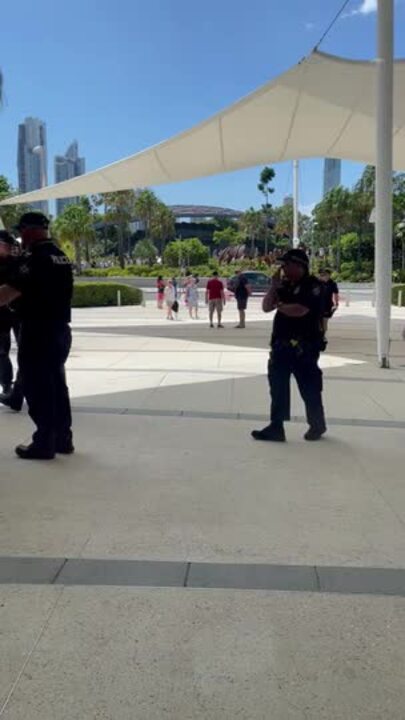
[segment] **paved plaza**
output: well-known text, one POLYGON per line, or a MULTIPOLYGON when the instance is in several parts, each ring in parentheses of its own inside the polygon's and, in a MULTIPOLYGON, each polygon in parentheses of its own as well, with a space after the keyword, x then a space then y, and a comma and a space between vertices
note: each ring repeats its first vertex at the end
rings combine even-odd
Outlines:
POLYGON ((250 430, 268 422, 268 393, 265 375, 271 322, 260 312, 260 299, 251 300, 246 331, 235 329, 237 314, 234 301, 225 308, 225 330, 209 329, 205 307, 198 322, 189 320, 183 307, 178 322, 168 322, 149 300, 145 307, 87 309, 74 311, 74 345, 68 368, 74 411, 76 455, 49 462, 25 463, 13 457, 13 446, 30 436, 30 418, 0 408, 0 644, 0 719, 10 720, 405 720, 405 344, 401 338, 405 310, 393 308, 392 370, 377 369, 373 311, 371 299, 359 294, 340 310, 331 327, 328 351, 322 356, 329 435, 319 444, 304 443, 303 407, 294 387, 293 416, 286 445, 259 444, 250 439, 250 430))

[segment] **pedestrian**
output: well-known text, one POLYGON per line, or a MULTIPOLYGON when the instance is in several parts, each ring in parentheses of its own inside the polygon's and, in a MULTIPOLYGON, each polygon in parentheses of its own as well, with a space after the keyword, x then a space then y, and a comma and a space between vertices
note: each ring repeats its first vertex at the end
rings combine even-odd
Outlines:
POLYGON ((322 269, 319 274, 319 278, 323 285, 323 302, 324 310, 323 325, 324 333, 326 334, 328 327, 328 322, 329 320, 337 310, 339 306, 339 289, 337 283, 332 278, 330 269, 322 269))
POLYGON ((174 276, 172 279, 172 283, 174 288, 175 294, 175 300, 178 301, 179 299, 179 294, 180 290, 178 284, 177 278, 174 276))
POLYGON ((28 412, 36 427, 31 444, 17 446, 16 454, 23 459, 53 459, 56 453, 69 454, 74 452, 72 436, 72 421, 68 388, 66 384, 65 365, 71 346, 71 332, 70 328, 73 281, 72 267, 68 258, 50 237, 48 231, 49 221, 43 213, 29 212, 21 216, 18 228, 23 244, 23 252, 12 275, 0 289, 0 306, 7 305, 19 298, 21 323, 18 353, 18 360, 22 378, 23 390, 28 406, 28 412))
POLYGON ((247 280, 246 276, 239 272, 238 271, 234 293, 237 302, 237 306, 239 313, 239 324, 235 327, 238 329, 244 329, 246 326, 246 312, 248 301, 249 295, 251 294, 251 290, 247 280))
MULTIPOLYGON (((10 358, 11 338, 12 332, 18 345, 20 325, 17 300, 9 306, 0 307, 0 382, 2 389, 0 396, 0 403, 7 406, 16 411, 20 411, 23 404, 23 397, 20 373, 18 371, 13 385, 13 366, 10 358)), ((20 249, 19 245, 13 236, 5 230, 0 230, 0 286, 6 284, 12 275, 15 268, 20 249)))
POLYGON ((163 309, 165 286, 165 284, 163 278, 161 275, 159 275, 156 282, 157 294, 157 308, 159 309, 163 309))
POLYGON ((194 277, 190 279, 190 280, 186 288, 186 303, 189 311, 190 319, 198 319, 199 299, 199 293, 197 284, 194 277))
MULTIPOLYGON (((173 312, 176 307, 175 303, 177 303, 175 289, 171 280, 168 280, 165 286, 164 293, 164 299, 167 311, 166 320, 174 320, 173 312)), ((178 303, 177 305, 177 311, 178 309, 178 303)))
POLYGON ((218 277, 218 272, 214 270, 213 276, 207 283, 205 300, 208 305, 209 311, 209 316, 210 328, 214 327, 213 321, 215 311, 217 314, 218 328, 223 328, 222 321, 222 315, 223 309, 226 303, 224 287, 223 283, 218 277))
POLYGON ((263 301, 263 310, 267 313, 277 309, 274 321, 268 370, 271 398, 271 420, 269 425, 261 430, 253 430, 252 435, 255 440, 285 442, 284 420, 290 420, 290 382, 291 374, 295 377, 300 393, 305 404, 309 428, 304 436, 307 441, 318 441, 327 431, 322 400, 322 373, 318 364, 320 352, 325 349, 325 344, 322 324, 323 311, 322 285, 317 278, 309 274, 309 259, 304 251, 298 249, 288 251, 281 259, 281 266, 273 278, 271 287, 263 301))

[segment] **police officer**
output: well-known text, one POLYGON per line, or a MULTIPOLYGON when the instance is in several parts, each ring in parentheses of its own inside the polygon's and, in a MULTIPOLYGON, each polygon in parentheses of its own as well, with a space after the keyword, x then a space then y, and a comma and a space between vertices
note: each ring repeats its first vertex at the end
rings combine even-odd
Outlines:
POLYGON ((285 442, 284 421, 289 419, 290 411, 290 377, 294 376, 305 404, 309 428, 304 436, 307 441, 318 441, 327 430, 322 401, 322 373, 318 365, 320 351, 326 349, 322 326, 323 308, 322 285, 318 279, 309 274, 309 258, 302 249, 289 250, 281 259, 281 267, 273 279, 271 288, 263 300, 263 309, 266 313, 277 309, 274 321, 268 372, 271 397, 271 424, 261 430, 252 431, 252 436, 257 440, 285 442))
MULTIPOLYGON (((19 329, 19 317, 14 303, 13 307, 6 306, 0 307, 0 383, 3 391, 0 395, 0 403, 7 404, 10 397, 12 400, 12 404, 16 403, 20 406, 14 409, 21 409, 22 404, 21 387, 17 376, 17 382, 12 387, 13 375, 13 367, 10 359, 11 337, 11 331, 13 331, 16 341, 18 341, 19 329)), ((5 230, 0 230, 0 285, 6 284, 15 267, 16 261, 16 257, 19 253, 19 248, 18 244, 13 236, 5 230)))
POLYGON ((28 212, 21 217, 18 228, 22 240, 24 251, 13 274, 0 289, 0 306, 9 304, 17 298, 21 299, 20 315, 21 323, 18 357, 24 392, 30 416, 37 427, 30 445, 17 445, 16 454, 23 459, 52 459, 56 453, 70 454, 74 451, 71 426, 72 422, 69 395, 66 383, 64 366, 71 347, 70 312, 73 283, 72 267, 69 260, 48 235, 49 220, 42 213, 28 212))

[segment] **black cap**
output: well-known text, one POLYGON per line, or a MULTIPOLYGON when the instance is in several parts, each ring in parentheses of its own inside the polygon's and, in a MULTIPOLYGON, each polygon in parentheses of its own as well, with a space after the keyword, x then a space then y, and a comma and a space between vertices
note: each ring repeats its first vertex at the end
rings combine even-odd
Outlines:
POLYGON ((0 242, 6 244, 13 246, 17 244, 17 242, 15 239, 8 231, 4 230, 0 230, 0 242))
POLYGON ((279 260, 280 263, 285 263, 289 262, 298 264, 302 265, 307 268, 309 267, 309 259, 305 251, 298 249, 293 249, 287 251, 279 260))
POLYGON ((49 220, 43 213, 39 212, 27 212, 22 215, 17 226, 16 226, 19 231, 22 227, 42 228, 47 229, 49 226, 49 220))

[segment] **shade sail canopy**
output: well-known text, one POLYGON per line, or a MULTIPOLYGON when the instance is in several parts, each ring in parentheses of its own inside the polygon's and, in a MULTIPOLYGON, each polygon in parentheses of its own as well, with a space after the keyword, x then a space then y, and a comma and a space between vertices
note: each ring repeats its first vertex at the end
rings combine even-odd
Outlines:
MULTIPOLYGON (((315 51, 298 65, 211 118, 168 140, 134 155, 97 170, 67 181, 5 200, 3 204, 37 201, 179 182, 205 176, 234 171, 252 166, 308 157, 333 157, 375 164, 375 138, 376 62, 351 61, 315 51)), ((394 96, 394 166, 396 170, 405 169, 405 61, 397 61, 395 65, 394 96)))

